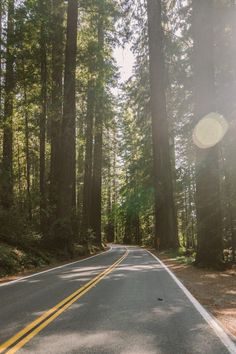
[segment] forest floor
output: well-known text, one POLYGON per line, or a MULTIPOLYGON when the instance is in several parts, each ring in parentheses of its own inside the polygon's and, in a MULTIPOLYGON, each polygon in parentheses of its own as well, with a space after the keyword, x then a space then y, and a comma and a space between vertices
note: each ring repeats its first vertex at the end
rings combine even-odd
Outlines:
POLYGON ((172 255, 165 252, 161 252, 157 253, 152 250, 171 270, 182 282, 201 304, 211 312, 217 319, 232 335, 236 336, 236 265, 231 269, 224 271, 216 271, 197 268, 185 261, 179 260, 172 255))

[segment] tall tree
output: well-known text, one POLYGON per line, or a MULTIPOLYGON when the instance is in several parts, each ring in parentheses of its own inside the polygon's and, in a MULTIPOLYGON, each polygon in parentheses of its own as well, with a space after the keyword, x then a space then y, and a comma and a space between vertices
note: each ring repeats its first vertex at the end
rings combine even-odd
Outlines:
MULTIPOLYGON (((196 148, 196 198, 197 220, 197 249, 196 264, 203 266, 217 266, 222 260, 222 241, 221 218, 221 210, 219 168, 219 159, 218 146, 207 149, 196 148)), ((216 107, 214 61, 213 7, 213 0, 200 0, 197 2, 193 1, 193 25, 194 51, 193 58, 194 80, 194 114, 196 123, 207 114, 215 111, 216 107)))
POLYGON ((156 241, 159 239, 162 248, 178 247, 177 225, 174 198, 173 193, 173 184, 171 163, 169 141, 168 125, 166 107, 165 82, 165 69, 163 51, 163 36, 162 23, 161 0, 147 0, 148 25, 149 45, 150 79, 151 105, 153 144, 154 174, 155 200, 155 217, 156 241))
POLYGON ((3 22, 3 6, 1 1, 0 3, 0 120, 2 117, 2 75, 3 71, 2 62, 2 38, 3 30, 2 32, 3 22))
POLYGON ((220 78, 221 87, 223 86, 223 93, 221 96, 221 109, 227 118, 230 125, 229 133, 225 142, 225 180, 226 188, 228 191, 228 207, 229 223, 230 225, 231 241, 234 258, 236 257, 236 178, 236 158, 235 154, 236 148, 236 141, 235 137, 236 131, 236 117, 235 119, 236 109, 235 97, 236 89, 236 65, 235 61, 236 51, 236 46, 235 42, 236 30, 235 16, 236 12, 236 4, 234 0, 230 0, 228 4, 223 2, 222 4, 226 13, 226 18, 221 29, 222 37, 221 39, 224 45, 219 46, 219 50, 221 53, 221 63, 223 70, 222 74, 220 78), (225 49, 228 53, 228 57, 224 56, 225 49), (221 84, 223 78, 224 85, 221 84), (226 34, 228 38, 224 38, 226 34))
POLYGON ((51 130, 51 151, 50 186, 50 200, 54 222, 58 216, 59 206, 59 202, 58 198, 59 194, 59 179, 61 166, 60 165, 61 131, 62 113, 62 95, 63 85, 62 85, 64 50, 64 31, 63 27, 64 15, 64 0, 52 0, 52 23, 53 27, 52 32, 52 85, 51 110, 50 114, 51 122, 50 126, 51 130))
POLYGON ((99 9, 98 20, 98 76, 96 86, 96 94, 95 117, 95 131, 94 142, 93 165, 92 190, 92 228, 95 236, 95 240, 96 244, 100 246, 102 241, 101 236, 101 216, 102 208, 101 210, 102 196, 102 165, 103 129, 104 101, 104 33, 104 25, 103 21, 104 11, 104 4, 102 0, 98 8, 99 9))
POLYGON ((71 222, 71 220, 75 206, 75 173, 76 175, 75 164, 76 159, 75 152, 75 125, 76 117, 75 94, 76 55, 77 51, 77 30, 78 8, 78 0, 68 0, 67 21, 66 47, 65 56, 65 65, 64 88, 62 127, 61 140, 60 188, 60 208, 59 213, 61 220, 61 222, 65 224, 66 228, 63 232, 65 232, 65 242, 64 244, 66 251, 70 251, 73 233, 71 222))
POLYGON ((92 182, 92 175, 93 139, 94 112, 94 105, 95 95, 94 80, 90 79, 88 83, 87 96, 87 103, 86 126, 86 139, 85 154, 84 173, 84 177, 83 186, 84 184, 83 193, 83 203, 82 212, 81 231, 82 239, 85 240, 88 233, 89 228, 91 228, 91 210, 92 204, 91 206, 92 199, 91 201, 92 192, 91 194, 92 182))
POLYGON ((22 62, 23 80, 23 87, 24 103, 24 107, 25 127, 25 149, 26 169, 26 174, 27 204, 28 214, 29 220, 32 220, 32 211, 31 192, 31 188, 30 171, 31 167, 30 160, 30 154, 29 133, 29 112, 28 105, 27 88, 25 68, 25 63, 23 58, 22 62))
POLYGON ((6 209, 8 209, 12 206, 13 202, 13 133, 12 129, 13 109, 13 103, 15 82, 14 77, 14 0, 8 0, 8 4, 7 35, 7 42, 6 63, 5 86, 4 118, 3 127, 3 149, 2 172, 1 199, 2 206, 6 209))
POLYGON ((45 160, 46 130, 47 108, 47 49, 46 45, 47 41, 46 32, 46 28, 47 22, 45 21, 46 17, 45 11, 47 8, 45 1, 41 0, 40 3, 41 23, 40 34, 40 53, 41 51, 40 65, 41 71, 40 69, 41 92, 40 99, 41 103, 40 122, 40 222, 41 230, 44 234, 46 219, 45 220, 46 213, 46 188, 45 165, 45 160))

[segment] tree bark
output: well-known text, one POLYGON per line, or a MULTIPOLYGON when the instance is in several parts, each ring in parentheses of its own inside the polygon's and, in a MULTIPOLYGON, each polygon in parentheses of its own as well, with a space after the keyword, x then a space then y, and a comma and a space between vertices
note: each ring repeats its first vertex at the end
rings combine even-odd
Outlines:
POLYGON ((17 137, 16 145, 17 147, 17 171, 18 189, 18 204, 21 211, 22 209, 22 170, 20 158, 20 150, 19 141, 19 137, 17 137))
POLYGON ((59 202, 58 198, 59 194, 59 179, 61 167, 60 164, 61 132, 62 112, 62 104, 63 100, 62 93, 62 85, 64 49, 64 32, 63 28, 64 14, 64 0, 52 0, 52 21, 53 25, 52 40, 52 88, 50 120, 51 146, 50 177, 50 201, 53 222, 58 217, 59 207, 59 202))
POLYGON ((14 75, 14 32, 14 0, 9 0, 8 4, 7 37, 6 67, 5 84, 5 94, 4 111, 3 134, 3 149, 2 172, 2 181, 1 200, 3 208, 7 210, 13 205, 13 134, 12 130, 13 108, 14 86, 15 88, 14 75))
POLYGON ((234 0, 231 0, 230 13, 232 14, 231 19, 232 32, 230 46, 231 59, 230 63, 231 75, 231 84, 232 86, 228 89, 233 93, 233 97, 231 97, 231 101, 229 107, 228 105, 229 112, 227 116, 231 125, 230 130, 228 134, 228 143, 226 147, 226 163, 228 171, 229 187, 230 190, 229 209, 231 228, 232 247, 234 260, 236 256, 235 251, 236 253, 236 157, 235 153, 236 149, 236 138, 235 140, 236 132, 236 105, 235 101, 234 96, 236 89, 236 65, 235 61, 236 49, 235 39, 236 33, 236 25, 235 21, 236 9, 236 5, 234 0))
POLYGON ((77 197, 76 204, 78 232, 78 239, 81 243, 82 239, 82 234, 81 230, 82 224, 83 200, 83 196, 84 182, 83 184, 84 176, 85 154, 85 146, 82 142, 85 138, 85 117, 81 116, 78 121, 77 128, 77 139, 78 143, 77 154, 77 178, 76 182, 77 188, 77 197))
MULTIPOLYGON (((40 77, 41 81, 41 95, 40 99, 41 101, 40 124, 40 227, 43 234, 45 233, 46 223, 46 189, 45 166, 45 156, 46 134, 46 130, 47 108, 47 54, 46 41, 45 26, 45 22, 42 18, 41 27, 40 39, 41 63, 40 77)), ((41 10, 42 16, 45 16, 43 9, 41 10)), ((45 5, 42 0, 41 0, 44 7, 45 5)))
MULTIPOLYGON (((111 169, 113 162, 112 157, 113 159, 112 152, 110 152, 109 156, 108 157, 107 185, 107 217, 106 234, 106 238, 108 242, 114 242, 114 233, 115 229, 114 226, 113 207, 112 190, 112 186, 113 182, 111 174, 111 169)), ((111 145, 112 143, 109 138, 108 143, 108 151, 111 151, 112 151, 112 147, 111 145)), ((108 136, 110 139, 110 135, 108 130, 108 136)))
POLYGON ((163 50, 163 32, 161 22, 161 0, 147 0, 148 22, 149 46, 150 81, 151 93, 152 136, 153 140, 154 177, 155 199, 155 238, 160 240, 160 244, 161 248, 176 248, 178 245, 177 226, 175 206, 173 191, 173 183, 170 152, 168 125, 166 107, 165 82, 165 68, 163 50))
POLYGON ((31 168, 30 163, 30 159, 29 138, 29 122, 28 105, 27 90, 27 86, 25 78, 25 68, 24 57, 22 61, 23 79, 24 100, 24 106, 25 126, 25 148, 26 168, 26 177, 27 197, 27 201, 28 217, 31 222, 32 218, 32 210, 31 195, 30 170, 31 168))
POLYGON ((2 61, 2 36, 3 14, 3 9, 2 2, 0 2, 0 122, 2 122, 2 76, 3 72, 2 65, 3 64, 2 61))
MULTIPOLYGON (((220 198, 219 159, 218 146, 208 149, 204 149, 196 148, 196 198, 197 220, 197 247, 196 264, 203 266, 217 266, 222 260, 222 244, 220 198)), ((194 74, 194 108, 195 124, 207 114, 215 111, 215 89, 214 66, 214 54, 213 13, 212 0, 199 0, 197 3, 193 0, 193 26, 194 48, 193 64, 194 74)))
POLYGON ((101 6, 100 11, 100 15, 98 21, 98 46, 99 50, 98 57, 98 67, 99 73, 97 81, 96 90, 95 125, 94 149, 93 162, 92 194, 92 227, 95 237, 95 241, 98 246, 101 246, 102 241, 101 228, 101 219, 102 187, 102 160, 103 156, 102 152, 103 138, 103 126, 104 104, 104 82, 103 84, 104 76, 103 70, 104 62, 103 54, 104 46, 104 34, 103 13, 103 9, 101 6))
POLYGON ((75 201, 75 173, 76 175, 75 166, 75 126, 76 116, 75 93, 75 81, 76 63, 77 41, 77 30, 78 8, 78 0, 68 0, 67 23, 67 34, 66 41, 65 64, 64 91, 64 100, 62 124, 61 145, 61 161, 60 168, 61 172, 60 177, 60 206, 59 215, 62 221, 65 225, 64 234, 66 251, 70 251, 73 233, 72 226, 72 217, 76 202, 75 201))
POLYGON ((87 124, 86 129, 86 136, 85 159, 84 169, 83 194, 83 204, 82 211, 81 234, 81 240, 85 243, 88 235, 88 231, 91 227, 91 208, 92 184, 93 146, 93 137, 94 115, 94 111, 95 89, 93 80, 90 80, 88 84, 87 101, 87 111, 86 120, 87 124))

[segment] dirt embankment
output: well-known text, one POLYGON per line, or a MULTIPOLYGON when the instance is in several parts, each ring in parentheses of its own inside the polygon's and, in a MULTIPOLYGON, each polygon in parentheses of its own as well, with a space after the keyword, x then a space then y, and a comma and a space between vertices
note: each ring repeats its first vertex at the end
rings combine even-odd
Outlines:
POLYGON ((21 277, 29 275, 46 270, 72 262, 84 259, 109 249, 109 247, 104 245, 101 249, 96 246, 85 247, 80 245, 76 245, 74 250, 74 254, 71 258, 66 257, 62 254, 50 254, 43 251, 32 249, 34 250, 27 250, 27 251, 1 243, 0 244, 0 284, 21 278, 21 277))

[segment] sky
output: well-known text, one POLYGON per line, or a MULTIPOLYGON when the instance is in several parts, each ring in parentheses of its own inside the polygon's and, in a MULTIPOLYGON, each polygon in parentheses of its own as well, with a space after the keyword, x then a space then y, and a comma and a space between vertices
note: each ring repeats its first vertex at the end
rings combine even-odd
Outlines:
POLYGON ((134 56, 130 48, 130 44, 127 44, 124 48, 120 47, 116 47, 113 54, 116 61, 118 65, 120 73, 120 83, 124 83, 125 81, 129 79, 132 74, 132 69, 134 62, 134 56))

